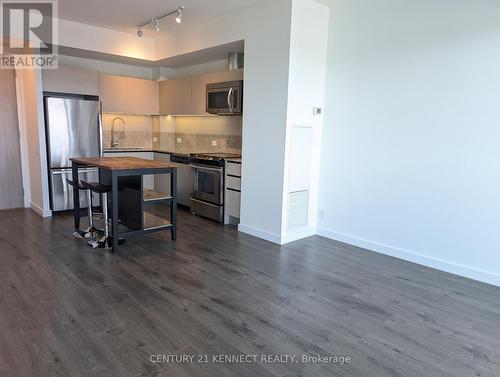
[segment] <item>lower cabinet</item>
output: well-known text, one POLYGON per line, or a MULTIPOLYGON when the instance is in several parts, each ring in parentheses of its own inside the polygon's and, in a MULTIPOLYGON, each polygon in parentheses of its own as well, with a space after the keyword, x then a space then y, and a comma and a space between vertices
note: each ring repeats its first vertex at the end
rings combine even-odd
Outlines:
POLYGON ((225 222, 227 223, 234 222, 234 219, 240 219, 241 193, 241 162, 233 161, 226 161, 226 172, 225 181, 226 185, 225 190, 225 222))
POLYGON ((240 197, 241 193, 230 189, 226 189, 226 197, 225 204, 226 206, 225 211, 227 216, 231 216, 237 218, 241 217, 240 216, 240 197))
MULTIPOLYGON (((153 152, 104 152, 103 155, 105 157, 133 157, 146 159, 153 160, 153 152)), ((144 188, 153 190, 155 186, 155 181, 154 175, 144 175, 143 178, 143 184, 144 188)))
MULTIPOLYGON (((192 192, 192 184, 191 169, 188 164, 175 163, 171 163, 177 167, 177 203, 187 207, 190 207, 190 200, 192 192)), ((156 175, 154 183, 155 190, 158 191, 170 194, 171 190, 170 175, 156 175)), ((154 153, 154 159, 159 161, 170 162, 170 154, 160 153, 154 153)))
MULTIPOLYGON (((154 183, 155 191, 164 192, 162 193, 170 194, 171 192, 171 188, 170 175, 162 174, 160 175, 155 175, 154 179, 154 183)), ((170 154, 156 153, 154 153, 154 160, 159 161, 166 162, 170 162, 170 154)))

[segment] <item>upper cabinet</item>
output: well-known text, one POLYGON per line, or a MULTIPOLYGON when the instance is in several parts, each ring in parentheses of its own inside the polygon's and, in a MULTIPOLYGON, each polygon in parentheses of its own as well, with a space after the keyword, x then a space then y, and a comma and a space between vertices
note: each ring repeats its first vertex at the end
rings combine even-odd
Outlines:
POLYGON ((191 77, 191 91, 192 113, 194 115, 209 115, 206 111, 206 86, 210 81, 210 74, 200 75, 191 77))
POLYGON ((188 77, 161 81, 159 85, 160 89, 160 114, 165 115, 209 115, 206 111, 206 85, 210 83, 243 80, 243 69, 211 73, 188 77))
POLYGON ((186 78, 173 79, 162 81, 160 83, 160 113, 163 115, 192 115, 192 80, 191 76, 186 78))
POLYGON ((89 95, 99 95, 99 84, 98 71, 60 65, 57 70, 42 70, 42 85, 44 91, 63 93, 89 95))
POLYGON ((127 91, 127 78, 125 77, 108 75, 100 75, 100 85, 102 108, 103 112, 108 112, 127 113, 128 100, 127 91))
POLYGON ((159 115, 159 99, 158 95, 159 89, 157 81, 101 74, 100 77, 100 87, 103 112, 111 112, 144 115, 159 115))
POLYGON ((146 114, 159 115, 159 85, 158 81, 138 79, 134 78, 128 78, 127 81, 128 104, 129 112, 133 114, 146 114))
POLYGON ((243 69, 240 69, 236 70, 231 70, 219 72, 210 73, 209 75, 209 79, 208 83, 212 83, 223 82, 232 81, 243 80, 243 69))

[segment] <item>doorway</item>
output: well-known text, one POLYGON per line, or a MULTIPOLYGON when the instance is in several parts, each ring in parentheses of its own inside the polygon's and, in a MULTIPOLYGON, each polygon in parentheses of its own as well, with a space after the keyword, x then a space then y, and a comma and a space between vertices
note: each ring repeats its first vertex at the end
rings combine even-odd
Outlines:
POLYGON ((24 201, 21 160, 18 118, 16 92, 15 71, 11 69, 0 69, 0 151, 3 151, 0 161, 0 209, 8 209, 24 207, 24 201))

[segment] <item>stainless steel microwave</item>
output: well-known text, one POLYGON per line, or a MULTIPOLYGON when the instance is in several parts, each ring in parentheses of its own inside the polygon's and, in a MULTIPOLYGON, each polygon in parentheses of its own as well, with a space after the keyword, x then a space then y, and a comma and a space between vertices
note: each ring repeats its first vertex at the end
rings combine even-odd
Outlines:
POLYGON ((234 81, 217 83, 207 84, 206 91, 206 110, 208 113, 222 115, 238 115, 242 114, 243 104, 243 81, 239 80, 240 81, 234 81))

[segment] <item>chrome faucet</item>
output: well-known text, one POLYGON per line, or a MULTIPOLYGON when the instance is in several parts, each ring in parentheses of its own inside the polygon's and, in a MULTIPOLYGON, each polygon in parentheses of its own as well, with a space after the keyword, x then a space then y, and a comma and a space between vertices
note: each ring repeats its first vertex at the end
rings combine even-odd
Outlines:
POLYGON ((125 124, 125 123, 124 119, 120 117, 117 117, 112 120, 111 139, 111 148, 118 148, 119 146, 119 142, 118 137, 115 136, 115 123, 117 120, 121 120, 123 127, 125 124))

